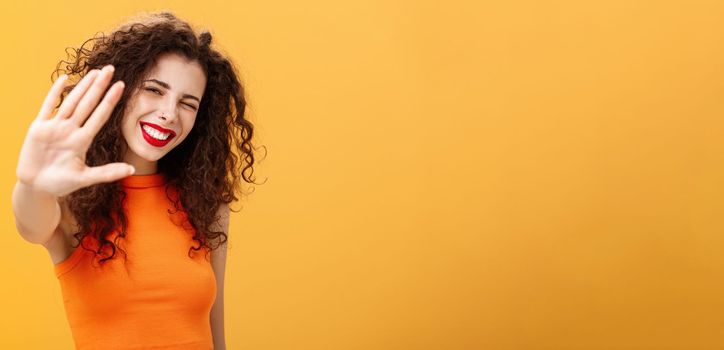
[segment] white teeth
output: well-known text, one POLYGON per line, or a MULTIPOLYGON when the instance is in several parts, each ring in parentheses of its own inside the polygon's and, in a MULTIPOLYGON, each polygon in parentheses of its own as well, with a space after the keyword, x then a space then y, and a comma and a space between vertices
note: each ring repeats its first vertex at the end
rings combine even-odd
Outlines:
POLYGON ((158 140, 167 140, 170 135, 170 133, 163 133, 149 126, 145 125, 144 124, 143 128, 149 135, 158 140))

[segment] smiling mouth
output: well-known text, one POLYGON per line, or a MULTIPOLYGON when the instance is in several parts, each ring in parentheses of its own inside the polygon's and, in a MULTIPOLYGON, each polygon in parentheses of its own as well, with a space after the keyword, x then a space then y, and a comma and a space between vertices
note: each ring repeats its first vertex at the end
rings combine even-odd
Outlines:
POLYGON ((162 132, 154 128, 146 123, 140 122, 142 135, 146 142, 153 146, 158 147, 162 147, 169 143, 171 139, 175 138, 175 134, 173 131, 167 132, 162 132))

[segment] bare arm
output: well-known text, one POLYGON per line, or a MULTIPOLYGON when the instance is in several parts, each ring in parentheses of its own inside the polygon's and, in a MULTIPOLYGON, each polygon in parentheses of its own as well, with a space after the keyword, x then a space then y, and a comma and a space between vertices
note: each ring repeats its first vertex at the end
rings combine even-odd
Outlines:
MULTIPOLYGON (((227 242, 211 252, 211 263, 216 277, 217 289, 216 300, 211 310, 210 319, 214 345, 215 350, 226 350, 224 327, 224 279, 227 250, 227 242)), ((230 213, 228 205, 222 203, 219 209, 221 230, 228 235, 229 231, 229 215, 230 213)))
POLYGON ((80 80, 66 97, 55 114, 55 102, 62 94, 67 76, 63 75, 56 80, 47 95, 36 118, 32 121, 22 146, 16 171, 17 180, 13 193, 12 203, 16 227, 23 238, 30 242, 42 244, 50 239, 61 221, 61 210, 58 199, 79 189, 98 183, 115 181, 131 174, 133 170, 130 165, 123 163, 114 163, 89 168, 85 163, 85 155, 93 139, 107 120, 119 99, 124 87, 122 82, 115 83, 105 92, 113 76, 113 67, 108 66, 100 70, 91 70, 80 80))
POLYGON ((17 181, 13 191, 12 203, 16 227, 21 236, 26 240, 32 243, 40 244, 46 242, 50 237, 59 224, 61 216, 61 210, 57 198, 53 195, 42 191, 38 191, 20 181, 17 181))

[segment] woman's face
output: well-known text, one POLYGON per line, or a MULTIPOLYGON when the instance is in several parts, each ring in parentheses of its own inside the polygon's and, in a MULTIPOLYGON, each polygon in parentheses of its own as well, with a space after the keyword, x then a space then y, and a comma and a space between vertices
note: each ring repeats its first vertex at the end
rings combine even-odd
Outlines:
POLYGON ((127 146, 124 153, 124 161, 135 166, 137 175, 155 173, 157 161, 183 141, 193 128, 206 83, 206 77, 198 61, 190 61, 178 54, 170 53, 159 56, 156 64, 140 82, 138 88, 130 97, 122 119, 121 130, 127 146))

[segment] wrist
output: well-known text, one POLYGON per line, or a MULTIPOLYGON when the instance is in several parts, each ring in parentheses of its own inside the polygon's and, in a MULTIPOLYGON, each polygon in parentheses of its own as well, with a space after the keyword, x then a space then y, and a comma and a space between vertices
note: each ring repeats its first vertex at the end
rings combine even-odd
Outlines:
POLYGON ((55 195, 46 191, 38 189, 32 184, 30 184, 19 179, 17 179, 16 184, 16 190, 23 193, 32 194, 33 196, 45 198, 50 199, 56 199, 59 198, 55 195))

